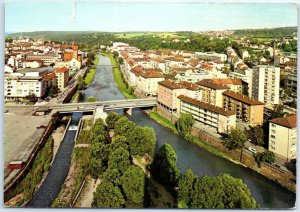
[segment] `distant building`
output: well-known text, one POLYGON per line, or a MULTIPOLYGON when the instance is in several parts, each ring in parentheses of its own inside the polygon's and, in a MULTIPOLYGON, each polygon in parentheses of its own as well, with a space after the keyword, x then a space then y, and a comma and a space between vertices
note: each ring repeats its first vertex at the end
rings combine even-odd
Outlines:
POLYGON ((196 122, 199 122, 215 129, 217 132, 222 133, 229 133, 231 129, 236 127, 236 117, 235 112, 223 109, 223 108, 212 105, 183 95, 179 95, 177 105, 178 108, 177 113, 179 114, 186 113, 190 113, 194 118, 196 122))
POLYGON ((244 121, 249 122, 250 125, 262 125, 263 121, 264 103, 258 101, 250 98, 247 96, 237 93, 230 91, 227 91, 223 92, 223 105, 224 109, 227 109, 231 111, 235 111, 237 119, 240 119, 244 121))
POLYGON ((159 82, 164 80, 164 76, 162 72, 157 69, 153 69, 155 70, 151 70, 141 73, 137 78, 137 88, 141 91, 144 96, 157 96, 157 92, 158 82, 159 82))
POLYGON ((279 67, 261 65, 253 67, 252 80, 252 97, 257 100, 263 102, 267 104, 279 104, 279 97, 280 75, 280 69, 279 67))
POLYGON ((216 53, 212 52, 195 52, 195 57, 202 60, 215 61, 221 61, 223 62, 227 60, 227 55, 223 54, 216 53))
POLYGON ((61 67, 63 68, 59 68, 55 69, 55 72, 57 80, 57 86, 60 91, 61 91, 66 87, 67 87, 69 79, 69 69, 66 67, 61 67))
POLYGON ((284 158, 288 161, 292 159, 295 159, 297 155, 297 121, 296 114, 294 114, 289 116, 281 118, 274 119, 270 121, 269 126, 269 145, 268 150, 274 152, 275 154, 280 156, 284 158))
POLYGON ((288 74, 285 78, 284 82, 285 86, 286 91, 288 89, 294 93, 297 93, 297 74, 288 74))

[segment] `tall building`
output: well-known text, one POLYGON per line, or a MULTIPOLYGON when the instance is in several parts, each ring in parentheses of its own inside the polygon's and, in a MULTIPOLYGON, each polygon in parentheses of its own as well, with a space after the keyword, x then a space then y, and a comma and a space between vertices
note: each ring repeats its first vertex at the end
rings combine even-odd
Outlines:
POLYGON ((263 102, 267 104, 279 104, 279 97, 280 75, 280 68, 278 67, 262 65, 257 66, 253 67, 252 82, 252 96, 253 98, 259 100, 257 101, 263 102))
POLYGON ((276 154, 288 160, 294 159, 296 158, 297 150, 296 151, 297 145, 297 125, 296 114, 294 114, 289 116, 281 118, 277 118, 270 121, 269 126, 269 145, 268 149, 276 154))
POLYGON ((56 76, 57 80, 57 86, 60 91, 61 91, 66 87, 67 87, 69 79, 69 69, 67 67, 63 67, 61 68, 57 68, 55 71, 56 76))

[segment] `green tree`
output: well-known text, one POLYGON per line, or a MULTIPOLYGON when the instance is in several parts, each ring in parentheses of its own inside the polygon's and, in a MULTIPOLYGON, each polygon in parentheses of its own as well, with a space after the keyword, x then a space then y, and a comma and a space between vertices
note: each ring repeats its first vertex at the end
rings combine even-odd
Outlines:
POLYGON ((134 122, 130 121, 127 117, 124 116, 120 118, 115 124, 115 134, 118 135, 124 135, 126 138, 128 134, 133 130, 135 126, 134 122))
POLYGON ((273 152, 267 150, 262 153, 259 153, 255 154, 255 159, 258 164, 259 168, 261 163, 261 162, 274 163, 275 161, 275 156, 273 152))
POLYGON ((252 196, 250 191, 244 183, 239 179, 234 178, 227 174, 223 174, 216 177, 211 177, 207 176, 199 177, 195 180, 194 185, 192 192, 191 199, 190 208, 205 208, 209 209, 218 208, 222 209, 249 208, 258 208, 255 200, 252 196))
POLYGON ((128 168, 130 164, 129 153, 127 150, 121 147, 110 153, 108 163, 108 168, 113 169, 115 169, 114 168, 118 170, 122 173, 128 168))
POLYGON ((121 174, 119 170, 115 169, 110 169, 108 168, 104 173, 102 179, 112 183, 115 186, 119 186, 121 183, 121 174))
POLYGON ((90 159, 89 168, 89 172, 94 179, 95 177, 95 179, 106 170, 107 166, 108 155, 108 151, 106 147, 103 143, 97 142, 93 143, 91 143, 89 147, 89 155, 90 159))
POLYGON ((271 111, 271 114, 269 120, 277 118, 285 117, 284 116, 288 114, 282 110, 284 109, 284 108, 282 104, 278 104, 274 106, 273 111, 271 111))
POLYGON ((130 205, 126 204, 127 206, 128 207, 143 207, 145 188, 145 176, 143 171, 138 167, 130 166, 124 173, 121 179, 122 187, 123 191, 125 195, 126 201, 130 205))
POLYGON ((129 144, 130 154, 133 155, 137 155, 144 156, 147 152, 149 155, 153 155, 154 153, 155 146, 156 142, 156 138, 155 133, 153 129, 148 127, 143 127, 137 126, 127 135, 127 140, 129 144))
POLYGON ((116 58, 119 56, 119 53, 116 51, 113 52, 113 57, 116 58))
POLYGON ((190 132, 190 128, 193 126, 195 120, 194 120, 193 116, 189 113, 182 113, 180 116, 180 117, 176 123, 176 127, 179 133, 183 134, 183 135, 189 132, 190 132))
POLYGON ((24 97, 24 98, 28 100, 32 103, 33 103, 37 102, 38 98, 39 97, 35 97, 37 96, 33 93, 32 93, 28 95, 24 97))
POLYGON ((154 178, 157 180, 167 188, 171 190, 177 185, 177 182, 180 175, 180 172, 176 165, 177 159, 176 153, 170 144, 165 143, 163 146, 161 146, 158 152, 155 156, 153 163, 151 165, 151 174, 152 172, 154 178))
POLYGON ((107 117, 106 120, 106 122, 108 126, 108 128, 112 129, 112 127, 113 129, 115 124, 121 117, 121 116, 114 112, 110 112, 107 117))
POLYGON ((249 139, 252 141, 250 142, 256 145, 263 146, 264 144, 264 132, 262 126, 258 125, 256 126, 250 126, 249 130, 247 130, 245 131, 248 138, 249 139))
POLYGON ((78 83, 77 89, 79 90, 83 90, 85 88, 86 84, 82 76, 80 74, 80 77, 79 75, 77 79, 78 83))
POLYGON ((185 174, 179 178, 178 187, 178 202, 182 205, 188 206, 191 202, 191 197, 193 190, 193 185, 197 177, 193 172, 192 170, 188 169, 185 174))
POLYGON ((98 99, 94 96, 90 96, 87 98, 87 102, 96 102, 97 100, 98 99))
POLYGON ((113 185, 112 183, 105 180, 99 184, 94 194, 93 200, 92 207, 103 208, 123 208, 124 204, 125 204, 125 200, 119 188, 113 185))
POLYGON ((247 141, 247 137, 246 136, 240 129, 236 128, 237 129, 231 129, 230 133, 229 133, 227 138, 225 140, 225 145, 228 149, 232 150, 236 149, 240 149, 241 151, 240 160, 241 162, 242 157, 243 149, 247 141))
POLYGON ((124 62, 123 58, 119 58, 118 60, 119 64, 123 64, 124 62))

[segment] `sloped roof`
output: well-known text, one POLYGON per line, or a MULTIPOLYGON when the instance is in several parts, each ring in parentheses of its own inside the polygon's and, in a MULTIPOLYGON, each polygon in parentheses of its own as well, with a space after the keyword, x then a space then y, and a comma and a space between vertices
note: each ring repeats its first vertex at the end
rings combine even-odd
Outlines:
POLYGON ((292 115, 286 117, 278 118, 270 120, 270 122, 275 124, 283 126, 289 128, 296 128, 297 126, 297 119, 296 114, 292 114, 292 115))

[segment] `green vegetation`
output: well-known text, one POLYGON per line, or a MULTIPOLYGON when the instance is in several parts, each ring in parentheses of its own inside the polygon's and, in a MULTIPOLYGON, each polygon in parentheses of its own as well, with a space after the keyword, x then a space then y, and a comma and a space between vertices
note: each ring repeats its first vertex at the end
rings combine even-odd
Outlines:
POLYGON ((208 176, 197 177, 191 170, 187 170, 186 174, 182 176, 179 180, 178 187, 178 201, 180 206, 186 208, 206 208, 213 209, 217 208, 222 209, 249 208, 257 208, 258 206, 255 200, 252 196, 250 191, 247 186, 243 183, 241 179, 234 178, 227 174, 223 174, 216 177, 212 177, 208 176))
POLYGON ((44 175, 49 169, 51 160, 52 160, 52 153, 53 155, 52 149, 53 141, 52 137, 49 137, 44 146, 37 154, 35 158, 31 168, 24 178, 22 180, 16 187, 12 189, 8 195, 5 195, 5 201, 7 201, 17 195, 21 193, 24 193, 24 198, 20 201, 22 202, 18 202, 18 205, 20 205, 27 201, 27 200, 31 199, 36 191, 36 187, 40 182, 42 179, 44 175))
POLYGON ((264 144, 264 132, 262 126, 258 125, 253 127, 251 125, 248 130, 245 130, 246 134, 248 138, 249 139, 252 141, 250 142, 256 145, 263 146, 264 144))
POLYGON ((151 111, 149 114, 150 118, 154 119, 156 121, 164 127, 167 128, 172 131, 176 134, 178 134, 178 132, 174 124, 169 120, 165 118, 156 112, 155 111, 151 111))
POLYGON ((92 120, 81 119, 83 120, 83 125, 82 129, 79 134, 77 139, 76 143, 84 143, 86 144, 90 142, 91 130, 92 124, 92 120))
POLYGON ((185 134, 190 132, 190 130, 193 125, 195 121, 193 117, 190 113, 182 113, 179 118, 177 122, 176 121, 176 126, 177 130, 180 134, 185 135, 185 134))
POLYGON ((119 120, 121 116, 114 112, 110 112, 107 117, 106 119, 106 123, 107 123, 109 129, 115 128, 115 123, 119 120))
POLYGON ((281 27, 281 28, 263 29, 249 29, 239 30, 235 30, 234 35, 235 36, 243 37, 247 37, 264 38, 279 38, 289 36, 295 32, 297 32, 297 27, 281 27))
POLYGON ((246 141, 247 143, 247 139, 246 135, 239 129, 237 128, 235 129, 231 129, 230 133, 229 133, 227 138, 225 140, 225 145, 228 149, 232 150, 236 149, 240 149, 241 151, 240 160, 241 162, 243 149, 244 148, 246 141))
POLYGON ((259 153, 255 154, 255 159, 258 164, 259 168, 261 164, 261 162, 266 162, 271 164, 275 162, 275 156, 273 152, 266 150, 265 152, 261 153, 259 153))
POLYGON ((174 187, 177 185, 180 174, 180 172, 176 165, 177 161, 177 157, 175 152, 171 145, 166 143, 162 146, 161 146, 157 154, 156 154, 152 164, 151 165, 151 172, 154 178, 163 185, 164 185, 167 190, 173 191, 174 187))
POLYGON ((77 90, 79 91, 83 90, 86 86, 85 80, 84 80, 82 76, 78 76, 77 81, 78 81, 77 90))
POLYGON ((86 86, 89 86, 93 81, 96 73, 96 69, 93 68, 89 70, 86 77, 85 77, 84 81, 86 86))
POLYGON ((96 102, 97 100, 98 99, 94 96, 90 96, 87 98, 87 102, 96 102))

